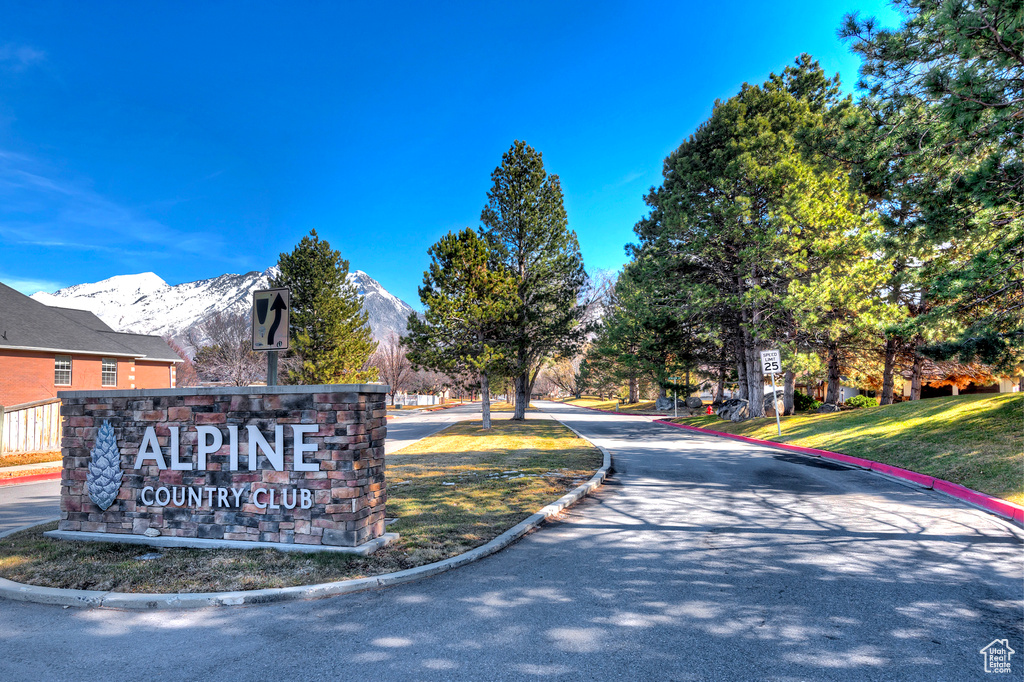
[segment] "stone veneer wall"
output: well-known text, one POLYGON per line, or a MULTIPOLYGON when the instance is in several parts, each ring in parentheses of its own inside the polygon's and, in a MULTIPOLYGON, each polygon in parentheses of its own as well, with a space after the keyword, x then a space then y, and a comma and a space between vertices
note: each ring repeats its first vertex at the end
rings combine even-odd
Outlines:
POLYGON ((384 457, 386 430, 386 385, 321 385, 296 386, 87 391, 61 391, 63 424, 62 443, 61 519, 58 530, 137 535, 155 527, 163 536, 350 546, 359 545, 383 534, 386 495, 384 457), (207 471, 160 470, 151 458, 137 471, 132 468, 147 426, 154 426, 168 468, 169 427, 180 426, 181 461, 195 462, 196 425, 214 425, 221 430, 225 445, 207 458, 207 471), (115 502, 104 512, 91 501, 85 482, 97 432, 105 419, 112 425, 121 456, 122 484, 115 502), (143 506, 139 492, 145 487, 244 487, 240 508, 209 507, 205 493, 201 506, 143 506), (247 470, 247 426, 255 424, 273 447, 275 423, 285 427, 284 471, 276 471, 261 453, 257 471, 247 470), (250 492, 258 487, 311 489, 314 503, 310 509, 262 509, 251 503, 250 492), (304 443, 318 445, 318 451, 304 455, 305 462, 319 461, 320 471, 293 472, 293 448, 290 424, 317 424, 320 430, 305 436, 304 443), (239 470, 230 472, 227 425, 238 425, 239 470))

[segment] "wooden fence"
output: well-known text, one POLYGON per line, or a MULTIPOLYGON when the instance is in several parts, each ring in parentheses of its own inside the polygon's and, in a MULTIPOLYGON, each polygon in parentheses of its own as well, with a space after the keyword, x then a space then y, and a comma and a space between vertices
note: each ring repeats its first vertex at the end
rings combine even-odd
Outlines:
POLYGON ((0 406, 0 455, 23 452, 50 451, 59 451, 61 446, 61 429, 60 400, 52 399, 5 407, 0 406))
POLYGON ((395 404, 405 406, 427 406, 439 404, 441 400, 438 396, 434 395, 400 394, 395 395, 395 404))

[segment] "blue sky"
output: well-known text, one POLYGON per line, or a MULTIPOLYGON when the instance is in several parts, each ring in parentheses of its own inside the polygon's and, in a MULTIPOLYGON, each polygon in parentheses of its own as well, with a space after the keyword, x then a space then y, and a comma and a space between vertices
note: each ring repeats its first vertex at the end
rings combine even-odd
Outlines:
POLYGON ((90 3, 0 2, 0 281, 27 293, 151 270, 171 284, 269 267, 313 227, 349 260, 415 307, 428 247, 449 230, 478 225, 492 171, 515 138, 543 152, 546 169, 561 177, 570 226, 577 232, 588 270, 614 270, 622 266, 634 223, 644 214, 643 194, 659 182, 663 159, 710 114, 715 99, 733 96, 743 82, 760 82, 808 51, 852 93, 859 61, 834 35, 844 13, 858 10, 894 26, 899 16, 878 0, 727 2, 303 3, 90 3))

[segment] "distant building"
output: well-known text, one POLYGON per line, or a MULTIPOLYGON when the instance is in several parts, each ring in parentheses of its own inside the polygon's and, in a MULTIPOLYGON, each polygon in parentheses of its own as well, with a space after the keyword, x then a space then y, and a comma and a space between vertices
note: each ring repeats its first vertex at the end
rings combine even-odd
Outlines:
MULTIPOLYGON (((1000 376, 987 366, 979 363, 963 364, 950 361, 938 361, 924 360, 922 364, 921 381, 922 387, 921 398, 990 393, 1011 393, 1020 391, 1020 377, 1000 376)), ((909 397, 911 393, 913 372, 909 369, 902 371, 904 397, 909 397)))
POLYGON ((160 336, 116 332, 91 312, 44 305, 0 283, 0 405, 13 405, 55 398, 59 390, 171 388, 176 385, 176 366, 183 361, 160 336))

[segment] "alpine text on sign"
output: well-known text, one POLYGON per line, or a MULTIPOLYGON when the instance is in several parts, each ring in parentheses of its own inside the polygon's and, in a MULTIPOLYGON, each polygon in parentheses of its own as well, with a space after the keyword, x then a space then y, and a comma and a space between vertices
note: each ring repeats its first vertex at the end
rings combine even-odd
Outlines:
POLYGON ((253 350, 287 350, 289 346, 289 327, 290 293, 288 289, 280 288, 278 289, 261 290, 253 292, 253 310, 252 315, 253 329, 252 346, 253 350))
POLYGON ((780 351, 776 349, 777 350, 766 350, 760 352, 763 373, 777 373, 781 372, 781 364, 780 351))

